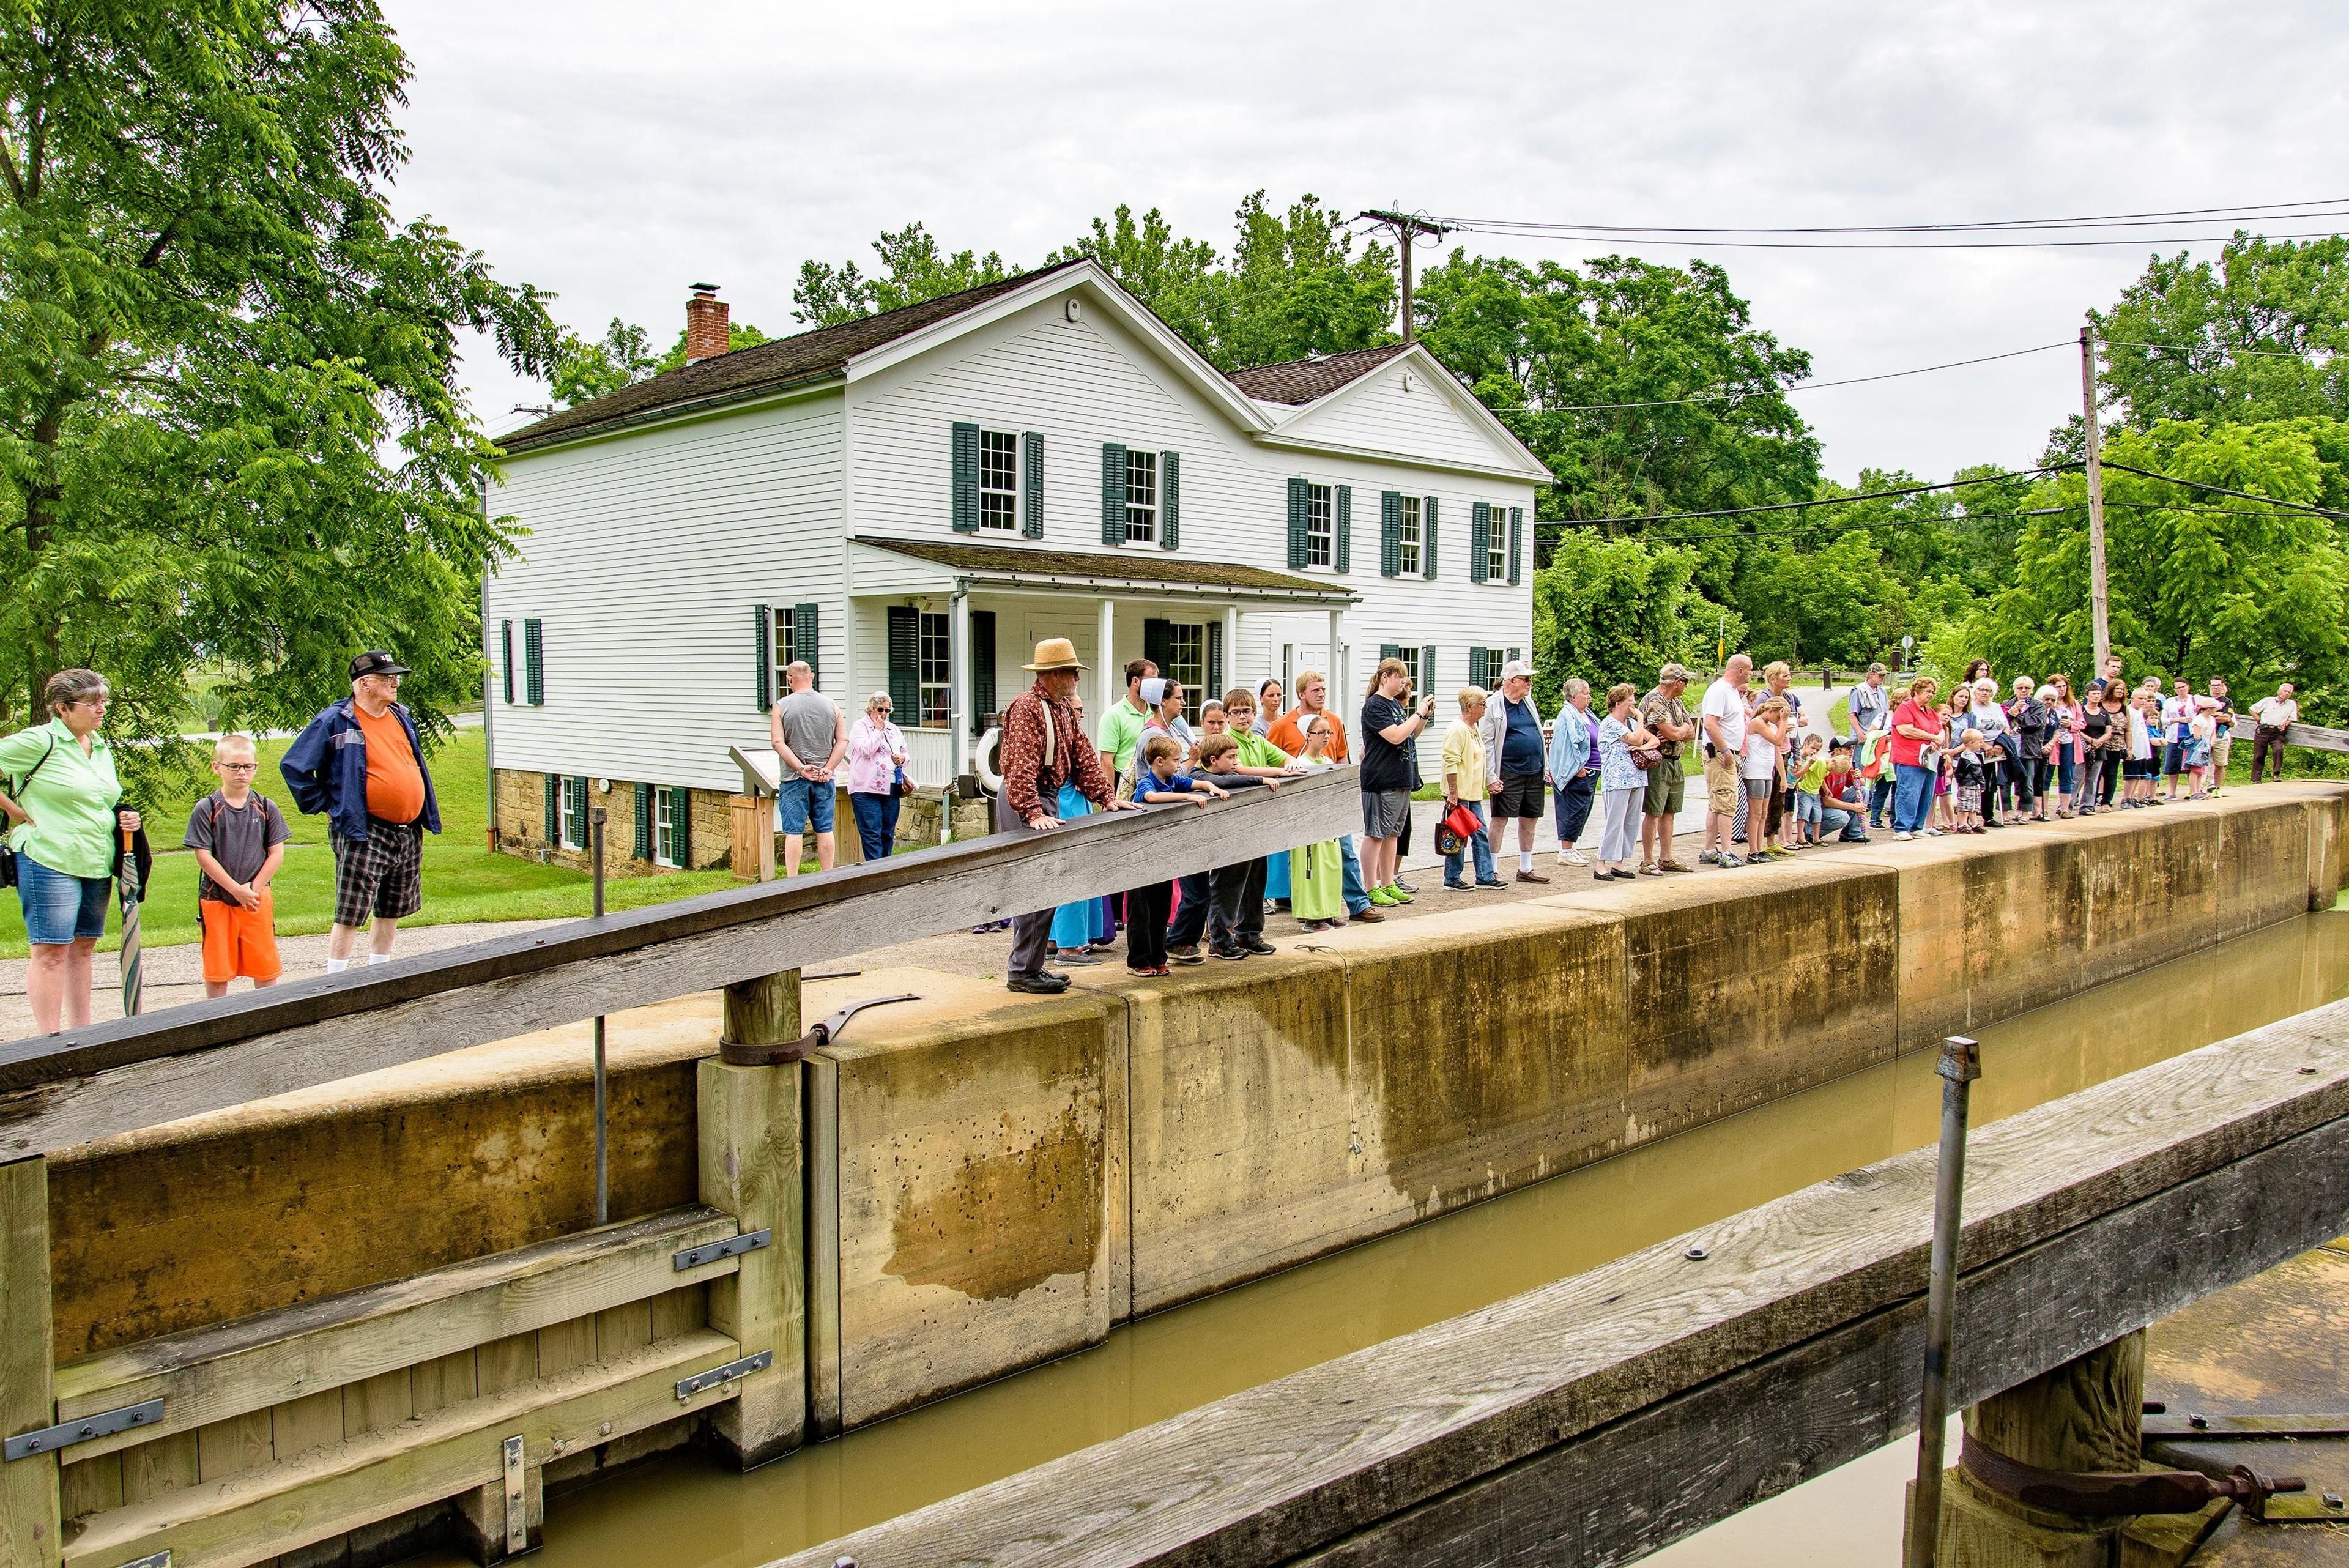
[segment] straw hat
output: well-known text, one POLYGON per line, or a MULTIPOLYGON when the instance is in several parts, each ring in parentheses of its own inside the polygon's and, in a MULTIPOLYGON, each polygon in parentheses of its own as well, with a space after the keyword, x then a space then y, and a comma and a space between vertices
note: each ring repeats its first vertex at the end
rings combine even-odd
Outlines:
POLYGON ((1033 661, 1020 667, 1029 672, 1044 672, 1067 670, 1083 670, 1087 668, 1078 659, 1072 642, 1067 638, 1050 638, 1040 641, 1035 646, 1033 661))

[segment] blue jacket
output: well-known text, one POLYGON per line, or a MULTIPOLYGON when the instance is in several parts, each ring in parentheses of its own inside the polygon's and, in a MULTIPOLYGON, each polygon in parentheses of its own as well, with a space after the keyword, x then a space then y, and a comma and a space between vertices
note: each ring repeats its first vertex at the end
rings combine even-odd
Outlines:
MULTIPOLYGON (((353 701, 347 699, 322 710, 288 749, 281 762, 281 772, 298 809, 305 815, 326 814, 335 833, 362 843, 368 837, 366 796, 366 739, 353 713, 353 701)), ((409 710, 395 702, 389 711, 398 717, 423 774, 424 799, 419 822, 436 836, 442 830, 432 783, 409 710)))

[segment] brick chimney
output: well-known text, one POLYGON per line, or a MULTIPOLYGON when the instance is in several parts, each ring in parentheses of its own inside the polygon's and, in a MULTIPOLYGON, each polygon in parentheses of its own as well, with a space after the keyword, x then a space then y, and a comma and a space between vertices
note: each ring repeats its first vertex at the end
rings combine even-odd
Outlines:
POLYGON ((688 364, 727 353, 730 348, 729 305, 717 297, 717 284, 697 283, 691 286, 693 292, 686 306, 686 345, 688 364))

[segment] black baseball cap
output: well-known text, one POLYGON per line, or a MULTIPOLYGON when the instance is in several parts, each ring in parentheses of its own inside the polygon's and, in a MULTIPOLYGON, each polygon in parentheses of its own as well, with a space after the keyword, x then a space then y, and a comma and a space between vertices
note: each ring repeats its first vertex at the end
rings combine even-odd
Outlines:
POLYGON ((408 673, 408 667, 398 662, 392 654, 384 650, 370 650, 362 653, 352 659, 349 668, 350 678, 356 680, 367 675, 397 675, 408 673))

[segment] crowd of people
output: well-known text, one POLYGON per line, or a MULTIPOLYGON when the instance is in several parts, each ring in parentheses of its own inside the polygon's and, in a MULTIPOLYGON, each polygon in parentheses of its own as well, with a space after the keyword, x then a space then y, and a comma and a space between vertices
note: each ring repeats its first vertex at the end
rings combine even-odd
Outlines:
MULTIPOLYGON (((1534 669, 1521 659, 1504 664, 1496 689, 1464 688, 1442 740, 1438 849, 1447 890, 1500 889, 1514 821, 1515 883, 1547 884, 1534 847, 1543 816, 1555 814, 1558 863, 1608 883, 1777 860, 1826 843, 1864 843, 1887 827, 1899 841, 2207 797, 2225 777, 2235 717, 2226 681, 2125 684, 2117 658, 2076 694, 2068 676, 2015 677, 2006 687, 1978 659, 1942 701, 1938 680, 1923 675, 1895 690, 1886 666, 1875 664, 1847 699, 1847 735, 1805 711, 1783 661, 1756 667, 1741 652, 1689 707, 1690 671, 1671 662, 1645 693, 1627 681, 1598 694, 1579 677, 1566 680, 1557 711, 1545 719, 1533 697, 1534 669), (1677 858, 1673 839, 1692 771, 1705 794, 1702 846, 1692 866, 1677 858), (1594 853, 1577 846, 1596 818, 1594 853)), ((1421 891, 1402 875, 1422 779, 1418 742, 1436 720, 1437 698, 1414 691, 1412 665, 1390 657, 1373 670, 1350 733, 1321 670, 1300 672, 1290 708, 1278 679, 1191 702, 1190 694, 1145 659, 1124 666, 1126 691, 1088 738, 1073 646, 1053 639, 1037 647, 1034 686, 1004 712, 998 828, 1045 830, 1096 811, 1211 802, 1245 789, 1276 789, 1312 769, 1359 761, 1361 830, 1280 854, 1014 919, 1010 989, 1054 994, 1071 983, 1063 967, 1102 963, 1123 933, 1127 968, 1143 975, 1275 950, 1262 935, 1267 909, 1287 910, 1309 931, 1380 919, 1421 891)), ((2283 732, 2299 715, 2288 683, 2255 704, 2253 776, 2282 770, 2283 732)))

